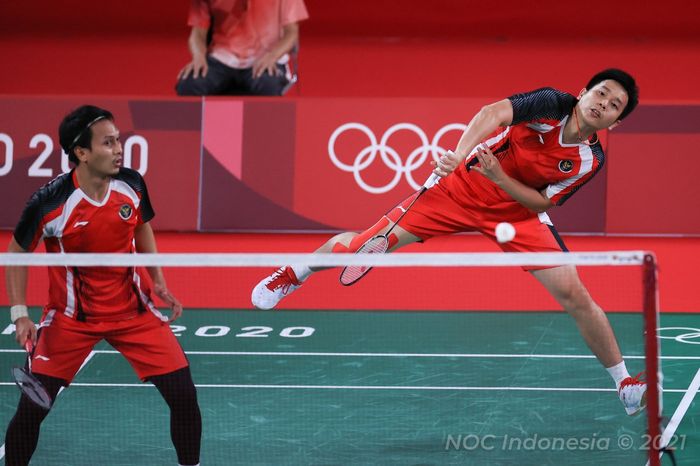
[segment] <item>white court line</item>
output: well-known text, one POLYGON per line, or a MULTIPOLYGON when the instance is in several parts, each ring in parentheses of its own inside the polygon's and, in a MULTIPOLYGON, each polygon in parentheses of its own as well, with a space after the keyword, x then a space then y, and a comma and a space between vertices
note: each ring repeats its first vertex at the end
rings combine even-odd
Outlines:
MULTIPOLYGON (((595 359, 594 355, 539 354, 468 353, 360 353, 320 352, 264 352, 208 351, 186 351, 186 355, 209 355, 232 356, 317 356, 340 357, 419 357, 442 358, 540 358, 563 359, 595 359)), ((661 356, 660 359, 671 360, 700 360, 700 356, 661 356)), ((93 352, 97 354, 120 354, 115 350, 94 350, 93 352)), ((630 356, 626 355, 623 359, 644 359, 646 356, 640 355, 630 356)), ((22 352, 25 350, 17 349, 0 349, 0 353, 9 352, 22 352)))
MULTIPOLYGON (((76 374, 80 372, 91 358, 95 355, 95 351, 91 351, 90 353, 83 362, 78 370, 76 374)), ((5 446, 4 442, 0 448, 0 459, 4 458, 5 452, 5 446)), ((60 393, 66 388, 62 386, 57 393, 56 399, 60 393)), ((0 385, 16 385, 12 382, 10 383, 1 383, 0 385)), ((25 350, 18 350, 22 352, 25 352, 25 350)), ((3 350, 4 353, 8 351, 3 350)), ((16 350, 11 350, 14 351, 16 350)))
MULTIPOLYGON (((688 389, 684 391, 685 393, 680 403, 662 434, 660 443, 659 443, 662 448, 666 447, 676 431, 700 387, 700 369, 698 369, 688 389)), ((659 457, 663 456, 663 451, 660 451, 659 457)), ((668 392, 670 390, 664 390, 664 392, 668 392)), ((649 461, 645 464, 649 466, 649 461)))
MULTIPOLYGON (((341 357, 418 357, 441 358, 539 358, 562 359, 597 359, 594 355, 539 354, 514 354, 492 353, 349 353, 327 352, 228 352, 206 351, 185 351, 189 355, 204 355, 245 356, 249 355, 262 356, 318 356, 341 357)), ((685 359, 694 360, 700 360, 700 356, 661 356, 660 359, 666 359, 681 360, 685 359)), ((624 359, 645 359, 645 356, 623 356, 624 359)))

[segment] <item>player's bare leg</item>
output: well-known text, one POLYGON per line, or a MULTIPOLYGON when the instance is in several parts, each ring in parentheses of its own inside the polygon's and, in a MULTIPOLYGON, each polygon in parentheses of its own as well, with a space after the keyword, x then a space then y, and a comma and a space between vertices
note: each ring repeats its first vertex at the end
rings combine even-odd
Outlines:
POLYGON ((646 401, 646 384, 637 378, 630 377, 624 362, 615 336, 606 314, 593 300, 580 279, 574 266, 564 266, 534 271, 531 273, 539 280, 558 302, 575 320, 580 332, 590 349, 608 371, 615 382, 619 395, 628 414, 634 414, 644 408, 646 401))
MULTIPOLYGON (((253 290, 251 299, 254 306, 261 309, 272 309, 284 298, 300 287, 301 285, 312 273, 327 269, 327 267, 315 267, 311 268, 303 265, 293 265, 282 267, 258 283, 253 290)), ((334 236, 317 249, 314 253, 354 253, 368 240, 375 236, 384 234, 393 224, 386 216, 370 228, 361 233, 345 232, 334 236)), ((415 242, 420 239, 397 225, 392 231, 389 240, 390 252, 408 244, 415 242)))
POLYGON ((622 361, 622 356, 615 337, 606 315, 600 307, 593 301, 579 277, 574 266, 563 266, 559 267, 532 271, 532 273, 545 287, 557 301, 575 320, 580 332, 591 350, 605 367, 611 367, 622 361))

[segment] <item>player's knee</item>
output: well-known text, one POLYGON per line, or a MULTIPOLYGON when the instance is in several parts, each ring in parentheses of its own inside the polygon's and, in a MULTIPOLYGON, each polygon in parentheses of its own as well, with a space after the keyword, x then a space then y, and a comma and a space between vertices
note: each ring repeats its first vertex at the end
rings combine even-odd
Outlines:
POLYGON ((583 286, 574 286, 561 290, 559 300, 565 309, 569 312, 582 315, 586 315, 596 311, 597 306, 595 304, 589 294, 583 286))
MULTIPOLYGON (((361 233, 354 236, 350 242, 348 247, 351 252, 355 252, 364 244, 369 240, 374 237, 381 234, 389 226, 390 222, 387 217, 383 217, 371 227, 361 233)), ((392 234, 389 239, 389 243, 391 247, 391 240, 392 234)))
POLYGON ((350 252, 355 252, 369 239, 375 235, 364 234, 368 232, 364 232, 361 234, 356 234, 350 242, 349 247, 350 252))
POLYGON ((182 407, 190 407, 197 405, 197 398, 196 389, 188 366, 164 375, 156 376, 150 378, 151 382, 157 387, 167 404, 173 409, 178 409, 182 407))
MULTIPOLYGON (((342 233, 336 236, 331 241, 333 241, 332 252, 337 253, 354 253, 364 244, 373 237, 379 235, 389 226, 390 222, 387 217, 383 217, 371 227, 359 234, 351 232, 342 233)), ((398 243, 398 238, 393 234, 389 236, 389 247, 398 243)))
MULTIPOLYGON (((39 423, 47 416, 50 410, 39 406, 23 393, 18 406, 18 413, 27 418, 39 423)), ((33 375, 39 382, 46 391, 50 398, 52 403, 56 398, 58 393, 63 386, 67 386, 68 384, 65 380, 50 376, 38 373, 33 373, 33 375)))
POLYGON ((39 406, 26 396, 23 394, 20 399, 20 400, 15 417, 21 424, 36 425, 41 424, 50 411, 39 406))
POLYGON ((388 249, 390 250, 397 246, 399 244, 399 240, 398 236, 394 233, 391 233, 388 237, 388 249))
POLYGON ((352 243, 354 239, 359 235, 353 232, 346 232, 335 236, 331 241, 333 242, 332 249, 332 253, 351 253, 356 251, 352 249, 352 243))
POLYGON ((179 403, 187 404, 188 405, 197 404, 197 394, 195 386, 191 378, 187 379, 183 379, 181 383, 177 387, 175 394, 175 397, 179 403))

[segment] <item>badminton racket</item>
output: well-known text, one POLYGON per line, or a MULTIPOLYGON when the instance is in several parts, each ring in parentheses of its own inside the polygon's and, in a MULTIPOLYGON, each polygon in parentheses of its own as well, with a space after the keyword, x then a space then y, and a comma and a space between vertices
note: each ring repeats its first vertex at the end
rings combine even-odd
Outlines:
MULTIPOLYGON (((389 248, 389 236, 395 226, 397 226, 401 220, 425 191, 431 187, 441 178, 435 174, 431 174, 407 208, 402 213, 393 225, 383 234, 375 236, 366 241, 356 252, 356 254, 382 254, 387 252, 389 248)), ((373 267, 365 265, 351 265, 343 268, 339 278, 342 285, 347 286, 353 285, 367 274, 373 267)))
POLYGON ((41 383, 31 372, 33 345, 31 339, 27 339, 24 346, 27 353, 27 363, 26 367, 12 367, 12 374, 16 384, 23 393, 33 402, 44 409, 49 410, 52 405, 52 400, 49 394, 45 388, 41 383))

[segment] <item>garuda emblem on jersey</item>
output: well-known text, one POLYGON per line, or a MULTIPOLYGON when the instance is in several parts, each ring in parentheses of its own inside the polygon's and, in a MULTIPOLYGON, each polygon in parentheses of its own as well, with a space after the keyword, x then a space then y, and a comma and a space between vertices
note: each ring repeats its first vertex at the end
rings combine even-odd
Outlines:
POLYGON ((570 160, 561 160, 559 163, 559 170, 564 173, 568 173, 572 171, 574 163, 570 160))
POLYGON ((127 204, 125 204, 120 207, 119 211, 119 215, 123 220, 127 220, 132 216, 133 212, 133 210, 131 206, 127 204))

